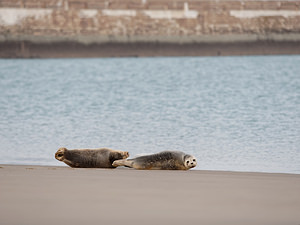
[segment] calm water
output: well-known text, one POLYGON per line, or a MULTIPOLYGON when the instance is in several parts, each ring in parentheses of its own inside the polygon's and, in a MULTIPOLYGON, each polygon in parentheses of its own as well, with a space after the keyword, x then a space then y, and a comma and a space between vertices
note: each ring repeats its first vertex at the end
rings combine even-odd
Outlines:
POLYGON ((164 150, 182 150, 198 157, 198 165, 196 169, 213 170, 253 171, 300 173, 300 56, 252 56, 250 57, 198 57, 176 58, 128 58, 82 59, 18 60, 0 60, 0 163, 56 165, 65 165, 54 159, 54 154, 59 147, 76 148, 92 148, 107 147, 129 151, 132 156, 142 153, 153 153, 164 150))

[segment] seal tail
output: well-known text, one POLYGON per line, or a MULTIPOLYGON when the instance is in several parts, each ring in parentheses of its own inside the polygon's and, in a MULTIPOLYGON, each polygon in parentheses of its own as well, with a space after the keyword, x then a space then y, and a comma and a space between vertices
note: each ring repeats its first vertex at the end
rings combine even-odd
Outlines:
POLYGON ((55 154, 55 158, 60 161, 63 161, 65 158, 65 154, 67 150, 66 148, 62 147, 63 148, 59 148, 57 152, 55 154))
POLYGON ((121 166, 132 167, 133 163, 131 160, 123 159, 119 160, 115 160, 112 164, 112 166, 116 167, 121 166))

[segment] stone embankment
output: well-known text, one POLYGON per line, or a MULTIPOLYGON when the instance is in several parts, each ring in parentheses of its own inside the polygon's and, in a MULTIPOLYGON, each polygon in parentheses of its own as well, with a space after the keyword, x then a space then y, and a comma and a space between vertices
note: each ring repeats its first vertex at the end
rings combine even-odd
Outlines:
POLYGON ((153 0, 18 0, 0 0, 0 57, 94 57, 127 56, 219 55, 279 54, 300 54, 300 0, 272 0, 266 1, 254 0, 153 0))

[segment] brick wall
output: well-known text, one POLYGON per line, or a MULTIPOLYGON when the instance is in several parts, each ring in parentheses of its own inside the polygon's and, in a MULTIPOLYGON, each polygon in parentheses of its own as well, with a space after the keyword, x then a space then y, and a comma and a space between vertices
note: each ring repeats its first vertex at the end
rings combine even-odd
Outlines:
POLYGON ((174 0, 0 0, 0 35, 10 37, 23 35, 40 36, 56 36, 69 37, 81 35, 86 36, 102 36, 111 38, 118 37, 158 37, 165 36, 170 37, 174 36, 195 37, 203 35, 248 34, 270 34, 300 33, 300 1, 243 1, 223 0, 219 1, 201 0, 192 0, 186 1, 174 0))
POLYGON ((217 10, 240 9, 256 9, 254 10, 263 9, 290 10, 299 10, 300 2, 296 0, 286 1, 279 1, 273 0, 265 1, 245 0, 247 1, 223 0, 219 1, 199 0, 130 0, 0 0, 0 7, 32 8, 43 8, 64 9, 66 3, 70 9, 132 9, 139 10, 144 9, 167 10, 174 10, 183 9, 184 3, 188 3, 190 9, 199 10, 217 10))

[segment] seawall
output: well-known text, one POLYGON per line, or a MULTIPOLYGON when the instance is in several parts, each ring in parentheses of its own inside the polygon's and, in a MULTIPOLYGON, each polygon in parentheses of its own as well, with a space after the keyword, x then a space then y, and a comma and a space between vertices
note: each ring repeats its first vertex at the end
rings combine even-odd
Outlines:
POLYGON ((231 0, 190 0, 186 1, 178 0, 59 0, 1 0, 0 5, 0 57, 4 58, 23 57, 100 57, 131 56, 218 55, 286 54, 300 54, 300 0, 279 1, 273 0, 265 1, 247 0, 243 1, 231 0))

